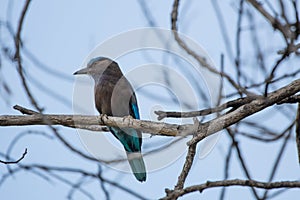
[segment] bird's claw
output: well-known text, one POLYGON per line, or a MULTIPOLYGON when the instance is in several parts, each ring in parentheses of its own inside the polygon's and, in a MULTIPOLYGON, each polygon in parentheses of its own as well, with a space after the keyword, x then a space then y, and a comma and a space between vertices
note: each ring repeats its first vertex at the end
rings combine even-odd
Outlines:
POLYGON ((100 114, 100 119, 103 124, 104 124, 106 119, 108 119, 108 116, 105 114, 100 114), (104 119, 105 119, 105 120, 104 121, 104 119))
POLYGON ((127 122, 128 125, 132 124, 132 119, 135 119, 130 115, 123 117, 123 122, 127 122))

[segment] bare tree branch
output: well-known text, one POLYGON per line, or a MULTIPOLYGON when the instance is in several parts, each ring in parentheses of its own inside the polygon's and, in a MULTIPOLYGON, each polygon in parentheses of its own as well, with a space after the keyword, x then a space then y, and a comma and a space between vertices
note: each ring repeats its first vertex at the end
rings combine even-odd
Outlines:
POLYGON ((248 91, 244 88, 240 86, 227 74, 225 72, 221 72, 216 69, 207 62, 205 58, 200 55, 199 55, 187 46, 187 44, 182 40, 178 34, 178 28, 177 24, 178 14, 179 4, 179 0, 175 0, 173 4, 173 7, 171 15, 171 28, 173 31, 173 32, 175 39, 180 46, 190 55, 198 61, 199 65, 204 67, 213 73, 221 76, 226 78, 231 85, 240 93, 244 93, 249 96, 254 95, 254 94, 248 91))
POLYGON ((20 161, 24 159, 27 153, 27 148, 25 148, 25 150, 21 157, 17 160, 15 161, 4 161, 0 160, 0 163, 7 164, 16 164, 20 162, 20 161))
POLYGON ((59 115, 37 114, 32 114, 24 116, 18 115, 4 115, 0 116, 0 126, 16 126, 39 125, 49 125, 50 122, 52 126, 53 125, 60 125, 73 128, 85 128, 91 125, 93 127, 89 130, 96 130, 92 128, 98 125, 105 125, 115 127, 125 128, 126 127, 134 128, 145 132, 149 132, 154 134, 170 136, 179 136, 184 133, 192 134, 191 130, 194 130, 194 126, 192 124, 180 125, 172 124, 157 122, 153 122, 145 120, 137 120, 132 118, 126 117, 112 117, 104 115, 96 116, 72 115, 59 115))
POLYGON ((215 182, 208 181, 204 184, 196 185, 184 188, 180 190, 169 191, 166 197, 160 199, 163 200, 172 200, 189 193, 196 192, 200 192, 200 193, 207 189, 211 188, 220 187, 238 186, 249 187, 253 187, 267 189, 289 188, 300 188, 300 182, 298 181, 290 181, 270 182, 261 182, 253 180, 247 180, 233 179, 235 180, 214 181, 215 182))
MULTIPOLYGON (((5 115, 0 116, 0 126, 13 126, 36 125, 57 125, 61 125, 74 128, 77 125, 104 125, 123 128, 127 127, 155 134, 171 136, 186 135, 195 133, 195 129, 194 125, 190 124, 179 125, 173 124, 154 122, 143 120, 138 120, 127 117, 123 118, 115 117, 110 117, 103 115, 97 117, 93 116, 59 115, 34 114, 29 116, 21 116, 13 115, 9 116, 5 115)), ((288 85, 268 94, 268 97, 259 96, 254 100, 247 104, 241 106, 233 111, 216 118, 207 122, 200 124, 196 132, 197 136, 192 139, 189 143, 189 145, 200 141, 206 137, 219 131, 243 119, 279 102, 284 99, 289 97, 300 91, 300 79, 294 81, 288 85)))
POLYGON ((17 33, 15 39, 15 46, 16 50, 14 58, 17 62, 18 66, 18 72, 22 82, 23 87, 27 95, 30 100, 31 104, 34 105, 41 113, 42 109, 40 108, 39 108, 38 104, 28 86, 27 81, 24 75, 24 69, 22 64, 22 60, 20 51, 21 47, 21 34, 25 17, 29 7, 31 0, 27 0, 23 8, 19 21, 17 33))
POLYGON ((261 3, 260 3, 256 0, 247 0, 253 7, 265 17, 274 28, 279 30, 284 36, 284 38, 290 38, 291 33, 290 32, 290 31, 283 26, 278 19, 277 19, 267 12, 263 7, 261 3))
MULTIPOLYGON (((188 151, 186 156, 186 160, 184 164, 183 168, 177 182, 176 187, 175 185, 175 190, 182 189, 184 186, 184 184, 192 166, 196 153, 196 150, 197 144, 194 144, 189 146, 188 151)), ((199 127, 199 122, 196 117, 194 120, 195 125, 198 125, 199 127)))
POLYGON ((300 165, 300 103, 298 103, 297 115, 296 120, 296 142, 298 153, 298 161, 300 165))
POLYGON ((210 108, 198 111, 184 112, 175 112, 155 111, 155 115, 156 113, 158 116, 158 120, 161 120, 167 117, 180 118, 188 118, 192 117, 203 116, 215 113, 220 112, 228 108, 237 109, 237 108, 250 102, 257 98, 254 96, 248 96, 250 97, 239 98, 235 100, 229 101, 221 105, 214 108, 210 108))
POLYGON ((189 173, 193 163, 196 152, 196 148, 197 144, 193 144, 189 146, 186 158, 186 160, 183 167, 182 171, 179 177, 178 178, 177 185, 176 183, 175 189, 182 189, 184 186, 185 181, 189 173))
POLYGON ((246 104, 233 111, 229 113, 212 120, 201 125, 197 132, 197 136, 196 136, 188 143, 189 145, 200 141, 204 138, 233 124, 247 117, 268 107, 273 105, 277 102, 279 102, 284 99, 295 94, 300 91, 300 79, 294 81, 288 85, 268 94, 268 97, 264 98, 257 98, 256 100, 252 101, 248 104, 246 104), (201 128, 203 130, 208 130, 205 132, 201 132, 201 128), (205 128, 202 127, 207 127, 205 128))

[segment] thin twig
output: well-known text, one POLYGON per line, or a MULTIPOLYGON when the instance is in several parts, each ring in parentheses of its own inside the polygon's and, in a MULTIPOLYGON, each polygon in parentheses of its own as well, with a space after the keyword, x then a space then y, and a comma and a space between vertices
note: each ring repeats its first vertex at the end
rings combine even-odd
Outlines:
POLYGON ((17 160, 15 161, 4 161, 0 160, 0 163, 7 164, 16 164, 20 162, 20 161, 24 159, 27 153, 27 148, 25 148, 25 150, 21 157, 17 160))
POLYGON ((30 100, 31 104, 35 106, 39 111, 40 112, 43 110, 39 107, 37 102, 33 96, 32 92, 30 90, 25 77, 22 62, 20 50, 21 48, 21 34, 24 22, 25 17, 29 7, 31 0, 27 0, 24 6, 19 20, 17 32, 15 39, 15 49, 16 47, 15 57, 14 55, 16 62, 17 60, 18 68, 18 72, 22 82, 23 87, 27 95, 30 100))
MULTIPOLYGON (((273 179, 279 167, 280 161, 282 161, 282 159, 281 159, 285 149, 286 149, 288 140, 291 135, 292 132, 290 128, 288 135, 286 136, 280 149, 276 159, 273 165, 273 169, 272 169, 269 177, 268 182, 271 182, 273 179)), ((262 199, 268 199, 268 190, 266 190, 263 195, 262 199)))
POLYGON ((155 111, 155 115, 156 113, 158 115, 157 119, 160 120, 161 120, 168 117, 179 118, 189 118, 193 117, 209 115, 210 114, 217 113, 224 110, 228 108, 232 108, 235 109, 243 105, 247 104, 256 99, 256 97, 254 96, 251 96, 247 97, 239 98, 235 100, 229 101, 221 105, 214 108, 202 109, 204 110, 187 112, 163 111, 155 111))
POLYGON ((255 0, 247 0, 255 9, 263 15, 265 19, 269 21, 270 24, 276 29, 280 31, 283 35, 285 39, 291 38, 290 37, 290 33, 289 29, 285 28, 280 22, 279 20, 274 17, 264 9, 262 5, 259 1, 255 0))
POLYGON ((244 88, 239 86, 229 75, 223 72, 224 73, 222 73, 216 69, 207 62, 206 58, 199 55, 194 51, 188 47, 186 43, 181 39, 178 33, 178 28, 177 24, 179 4, 179 0, 174 0, 173 7, 171 14, 171 28, 173 32, 175 39, 180 47, 182 48, 190 55, 195 59, 196 59, 200 66, 201 66, 207 69, 211 72, 226 78, 231 85, 240 93, 243 93, 249 96, 256 95, 253 93, 248 91, 244 88))
POLYGON ((296 142, 298 154, 298 161, 300 165, 300 103, 298 103, 297 115, 296 122, 296 142))
POLYGON ((276 71, 280 65, 285 59, 285 58, 289 55, 287 51, 286 54, 285 52, 279 60, 278 58, 278 60, 274 66, 269 76, 265 81, 266 84, 265 87, 264 95, 267 96, 268 92, 268 89, 271 82, 274 77, 276 71))
MULTIPOLYGON (((235 134, 232 132, 230 128, 228 128, 226 129, 232 141, 232 144, 235 149, 237 153, 237 156, 240 162, 242 168, 248 180, 252 180, 250 173, 245 162, 244 158, 242 154, 238 143, 236 139, 235 138, 235 134)), ((261 198, 258 195, 257 190, 256 192, 255 188, 251 187, 252 192, 256 198, 258 200, 261 198)))

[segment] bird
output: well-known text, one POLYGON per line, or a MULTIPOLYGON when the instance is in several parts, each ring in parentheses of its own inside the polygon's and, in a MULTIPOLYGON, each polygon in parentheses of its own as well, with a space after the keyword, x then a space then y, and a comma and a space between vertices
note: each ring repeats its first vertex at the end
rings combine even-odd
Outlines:
MULTIPOLYGON (((131 117, 135 119, 140 119, 139 110, 135 93, 130 83, 123 74, 117 62, 107 57, 95 57, 88 62, 87 67, 77 71, 72 75, 88 75, 92 77, 94 81, 94 93, 95 107, 100 114, 104 114, 108 116, 123 117, 131 117)), ((121 143, 125 149, 128 161, 132 171, 136 179, 141 182, 146 181, 146 169, 142 154, 141 155, 142 139, 142 132, 133 128, 129 128, 107 127, 110 131, 121 143)))

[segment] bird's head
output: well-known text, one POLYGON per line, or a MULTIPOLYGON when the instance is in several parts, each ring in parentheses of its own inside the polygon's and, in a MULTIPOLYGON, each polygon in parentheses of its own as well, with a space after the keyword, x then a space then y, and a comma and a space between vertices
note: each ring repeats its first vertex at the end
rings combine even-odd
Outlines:
POLYGON ((95 80, 101 76, 108 67, 116 65, 117 67, 117 63, 110 59, 105 57, 97 57, 92 59, 88 62, 87 67, 79 70, 72 74, 75 75, 80 75, 84 74, 92 76, 95 80))

